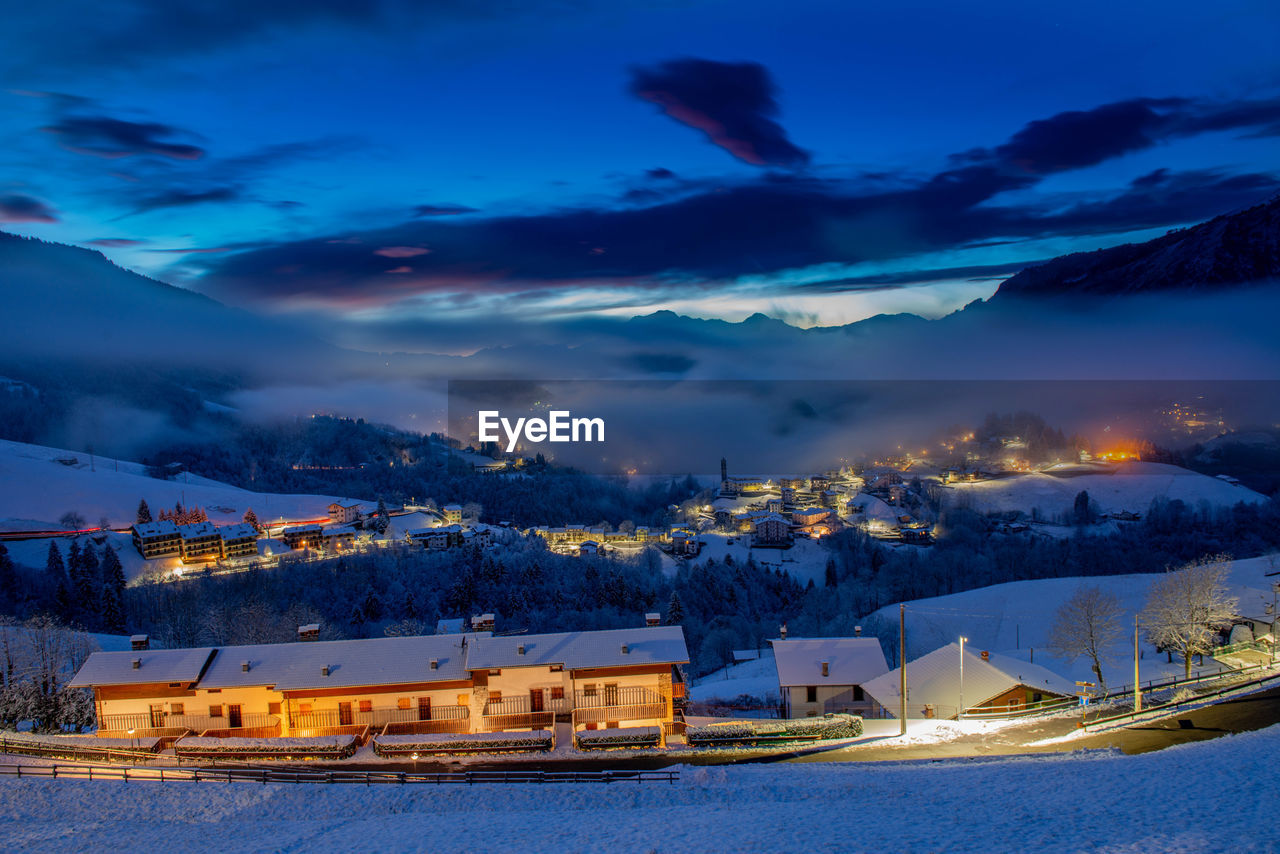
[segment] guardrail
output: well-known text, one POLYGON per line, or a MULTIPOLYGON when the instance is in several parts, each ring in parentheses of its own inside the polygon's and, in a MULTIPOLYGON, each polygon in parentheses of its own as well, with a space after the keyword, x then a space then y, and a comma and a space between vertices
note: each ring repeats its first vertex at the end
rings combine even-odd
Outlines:
MULTIPOLYGON (((1163 717, 1178 711, 1181 707, 1209 702, 1244 689, 1264 686, 1280 680, 1280 672, 1270 675, 1229 685, 1214 691, 1189 697, 1179 700, 1147 707, 1143 709, 1082 722, 1082 728, 1088 731, 1098 731, 1098 728, 1118 728, 1139 722, 1163 717)), ((1224 674, 1219 674, 1218 678, 1230 676, 1244 671, 1231 671, 1224 674)), ((1186 681, 1178 684, 1185 685, 1186 681)), ((1258 667, 1270 667, 1266 665, 1258 667)))
POLYGON ((546 772, 536 770, 504 771, 468 771, 443 773, 396 771, 300 770, 260 768, 230 768, 222 769, 101 766, 87 765, 51 765, 31 766, 0 763, 0 777, 108 780, 130 782, 203 782, 226 783, 234 782, 312 784, 382 784, 403 785, 416 784, 449 785, 592 783, 647 783, 662 782, 673 784, 679 780, 678 769, 546 772))

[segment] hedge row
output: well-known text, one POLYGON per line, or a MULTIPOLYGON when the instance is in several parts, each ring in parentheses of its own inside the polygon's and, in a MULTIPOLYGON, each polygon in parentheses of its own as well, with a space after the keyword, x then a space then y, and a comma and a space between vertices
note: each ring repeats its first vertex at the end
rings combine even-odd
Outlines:
POLYGON ((822 717, 788 720, 742 721, 704 726, 689 726, 686 731, 686 739, 689 744, 706 744, 769 741, 840 739, 860 736, 863 731, 862 718, 846 714, 830 714, 822 717))
POLYGON ((529 732, 502 732, 471 734, 450 733, 411 735, 378 735, 372 741, 375 753, 380 756, 401 756, 411 753, 424 753, 437 754, 459 752, 489 752, 512 751, 549 750, 553 747, 553 734, 549 731, 533 731, 529 732))
POLYGON ((635 746, 656 746, 660 740, 660 732, 659 727, 618 728, 590 731, 583 731, 576 733, 577 746, 582 749, 635 746))

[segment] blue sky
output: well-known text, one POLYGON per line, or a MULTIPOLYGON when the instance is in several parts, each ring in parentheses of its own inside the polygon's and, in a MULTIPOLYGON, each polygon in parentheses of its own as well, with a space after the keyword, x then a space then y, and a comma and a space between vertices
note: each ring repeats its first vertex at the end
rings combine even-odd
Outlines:
POLYGON ((829 2, 355 2, 351 0, 151 4, 116 2, 6 8, 0 47, 0 229, 97 247, 121 265, 260 311, 298 315, 318 325, 363 326, 373 341, 381 324, 420 320, 427 339, 434 324, 545 323, 664 310, 737 320, 758 309, 802 325, 831 325, 882 312, 944 313, 993 290, 1001 276, 1027 261, 1149 236, 1266 198, 1280 189, 1280 11, 1274 3, 856 4, 829 2))

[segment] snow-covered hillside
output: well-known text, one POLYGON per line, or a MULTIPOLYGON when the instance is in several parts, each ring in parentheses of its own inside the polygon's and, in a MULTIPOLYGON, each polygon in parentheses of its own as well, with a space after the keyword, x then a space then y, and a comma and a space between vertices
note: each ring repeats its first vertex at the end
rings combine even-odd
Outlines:
POLYGON ((1271 768, 1280 749, 1280 726, 1142 754, 1052 754, 974 762, 716 765, 684 767, 676 784, 602 785, 597 783, 446 786, 141 783, 4 777, 0 784, 0 846, 13 851, 78 852, 91 847, 107 850, 301 851, 320 852, 431 850, 443 854, 473 850, 479 837, 486 852, 525 852, 546 846, 565 851, 658 852, 861 851, 924 852, 984 852, 1010 850, 1140 852, 1275 851, 1269 828, 1271 806, 1280 796, 1280 783, 1271 768))
POLYGON ((1077 493, 1085 490, 1103 513, 1124 511, 1145 514, 1153 498, 1179 499, 1195 507, 1203 501, 1218 506, 1266 502, 1266 497, 1248 488, 1172 465, 1135 461, 1122 463, 1109 470, 1066 476, 1036 472, 971 483, 951 483, 944 491, 945 501, 951 505, 963 503, 980 512, 1032 511, 1037 508, 1049 517, 1070 511, 1077 493))
MULTIPOLYGON (((1104 677, 1114 685, 1132 681, 1132 628, 1134 615, 1142 609, 1149 586, 1157 576, 1148 573, 1115 576, 1062 578, 1012 582, 944 596, 906 602, 908 658, 916 658, 964 636, 972 647, 1029 661, 1034 653, 1034 662, 1070 679, 1092 681, 1089 662, 1082 658, 1070 663, 1054 658, 1047 648, 1048 634, 1058 607, 1081 586, 1096 586, 1115 595, 1125 612, 1121 620, 1125 637, 1110 648, 1103 662, 1104 677)), ((1260 616, 1272 601, 1272 579, 1267 575, 1280 569, 1280 557, 1263 557, 1232 562, 1230 574, 1231 594, 1239 598, 1239 611, 1247 616, 1260 616)), ((1143 680, 1182 674, 1182 664, 1176 658, 1172 664, 1143 638, 1141 668, 1143 680)), ((899 607, 895 604, 881 609, 865 622, 883 625, 896 637, 899 607)), ((1204 669, 1212 673, 1220 667, 1207 657, 1204 669)))
POLYGON ((253 492, 194 475, 182 474, 170 481, 147 477, 145 465, 90 455, 83 453, 0 440, 0 531, 55 530, 61 527, 57 520, 67 512, 79 513, 89 526, 96 526, 104 516, 113 527, 132 525, 140 499, 145 499, 154 513, 180 502, 186 505, 204 507, 211 521, 219 524, 238 522, 250 506, 262 521, 324 518, 329 503, 348 500, 344 497, 319 495, 289 495, 253 492))

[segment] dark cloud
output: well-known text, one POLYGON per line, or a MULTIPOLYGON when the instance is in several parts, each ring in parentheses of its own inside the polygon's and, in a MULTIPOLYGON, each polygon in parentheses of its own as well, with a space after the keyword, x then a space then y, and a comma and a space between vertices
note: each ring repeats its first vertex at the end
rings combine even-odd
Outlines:
POLYGON ((45 222, 50 223, 59 221, 55 211, 43 202, 33 197, 20 194, 0 195, 0 222, 45 222))
POLYGON ((225 186, 199 190, 178 188, 170 189, 141 199, 129 215, 144 213, 167 208, 185 207, 209 203, 237 201, 241 199, 241 191, 235 187, 225 186))
MULTIPOLYGON (((533 299, 552 290, 604 285, 666 289, 713 288, 744 275, 769 274, 821 264, 903 260, 922 253, 1048 237, 1119 233, 1187 224, 1256 202, 1280 189, 1276 176, 1263 173, 1155 170, 1113 193, 999 203, 1001 194, 1034 186, 1048 174, 1093 164, 1169 136, 1175 108, 1181 117, 1212 112, 1191 102, 1168 100, 1122 103, 1029 124, 1001 145, 956 155, 947 169, 925 179, 870 180, 773 171, 740 183, 662 179, 662 192, 632 183, 611 206, 560 209, 532 215, 420 221, 363 233, 332 234, 209 260, 202 288, 234 298, 268 300, 304 294, 331 301, 371 303, 416 294, 503 294, 513 300, 533 299), (1079 152, 1065 151, 1052 140, 1051 127, 1091 127, 1079 152), (387 260, 371 251, 380 247, 415 247, 415 253, 389 278, 387 260), (1147 108, 1159 112, 1158 121, 1145 118, 1147 108)), ((839 290, 913 283, 912 276, 946 272, 948 278, 1002 275, 1012 269, 983 267, 904 274, 907 279, 837 280, 800 288, 839 290)))
POLYGON ((98 238, 84 242, 86 245, 104 248, 122 248, 143 245, 149 241, 142 239, 118 238, 98 238))
POLYGON ((339 28, 344 31, 378 32, 389 38, 475 22, 506 21, 532 14, 541 17, 581 13, 590 2, 575 0, 549 3, 538 0, 282 0, 221 0, 215 4, 199 0, 117 0, 109 3, 87 4, 70 13, 64 5, 25 6, 21 15, 7 16, 5 50, 0 51, 0 68, 7 66, 13 71, 78 69, 142 64, 153 58, 181 57, 266 39, 297 35, 316 28, 339 28))
POLYGON ((646 177, 656 180, 668 180, 677 178, 676 173, 671 170, 664 167, 657 167, 646 170, 646 177))
POLYGON ((158 123, 139 123, 103 116, 68 117, 42 129, 58 137, 64 147, 75 152, 112 159, 141 155, 153 155, 179 160, 196 160, 206 153, 202 148, 192 145, 165 141, 162 137, 170 137, 183 132, 173 127, 158 123))
POLYGON ((412 207, 412 215, 416 217, 435 217, 460 215, 477 212, 477 209, 457 204, 423 204, 412 207))
POLYGON ((759 166, 797 167, 809 163, 809 154, 789 141, 785 130, 772 118, 780 112, 774 97, 775 89, 766 68, 756 63, 727 63, 691 58, 667 61, 656 66, 633 69, 630 91, 638 97, 656 104, 670 117, 706 133, 710 140, 744 162, 759 166))

